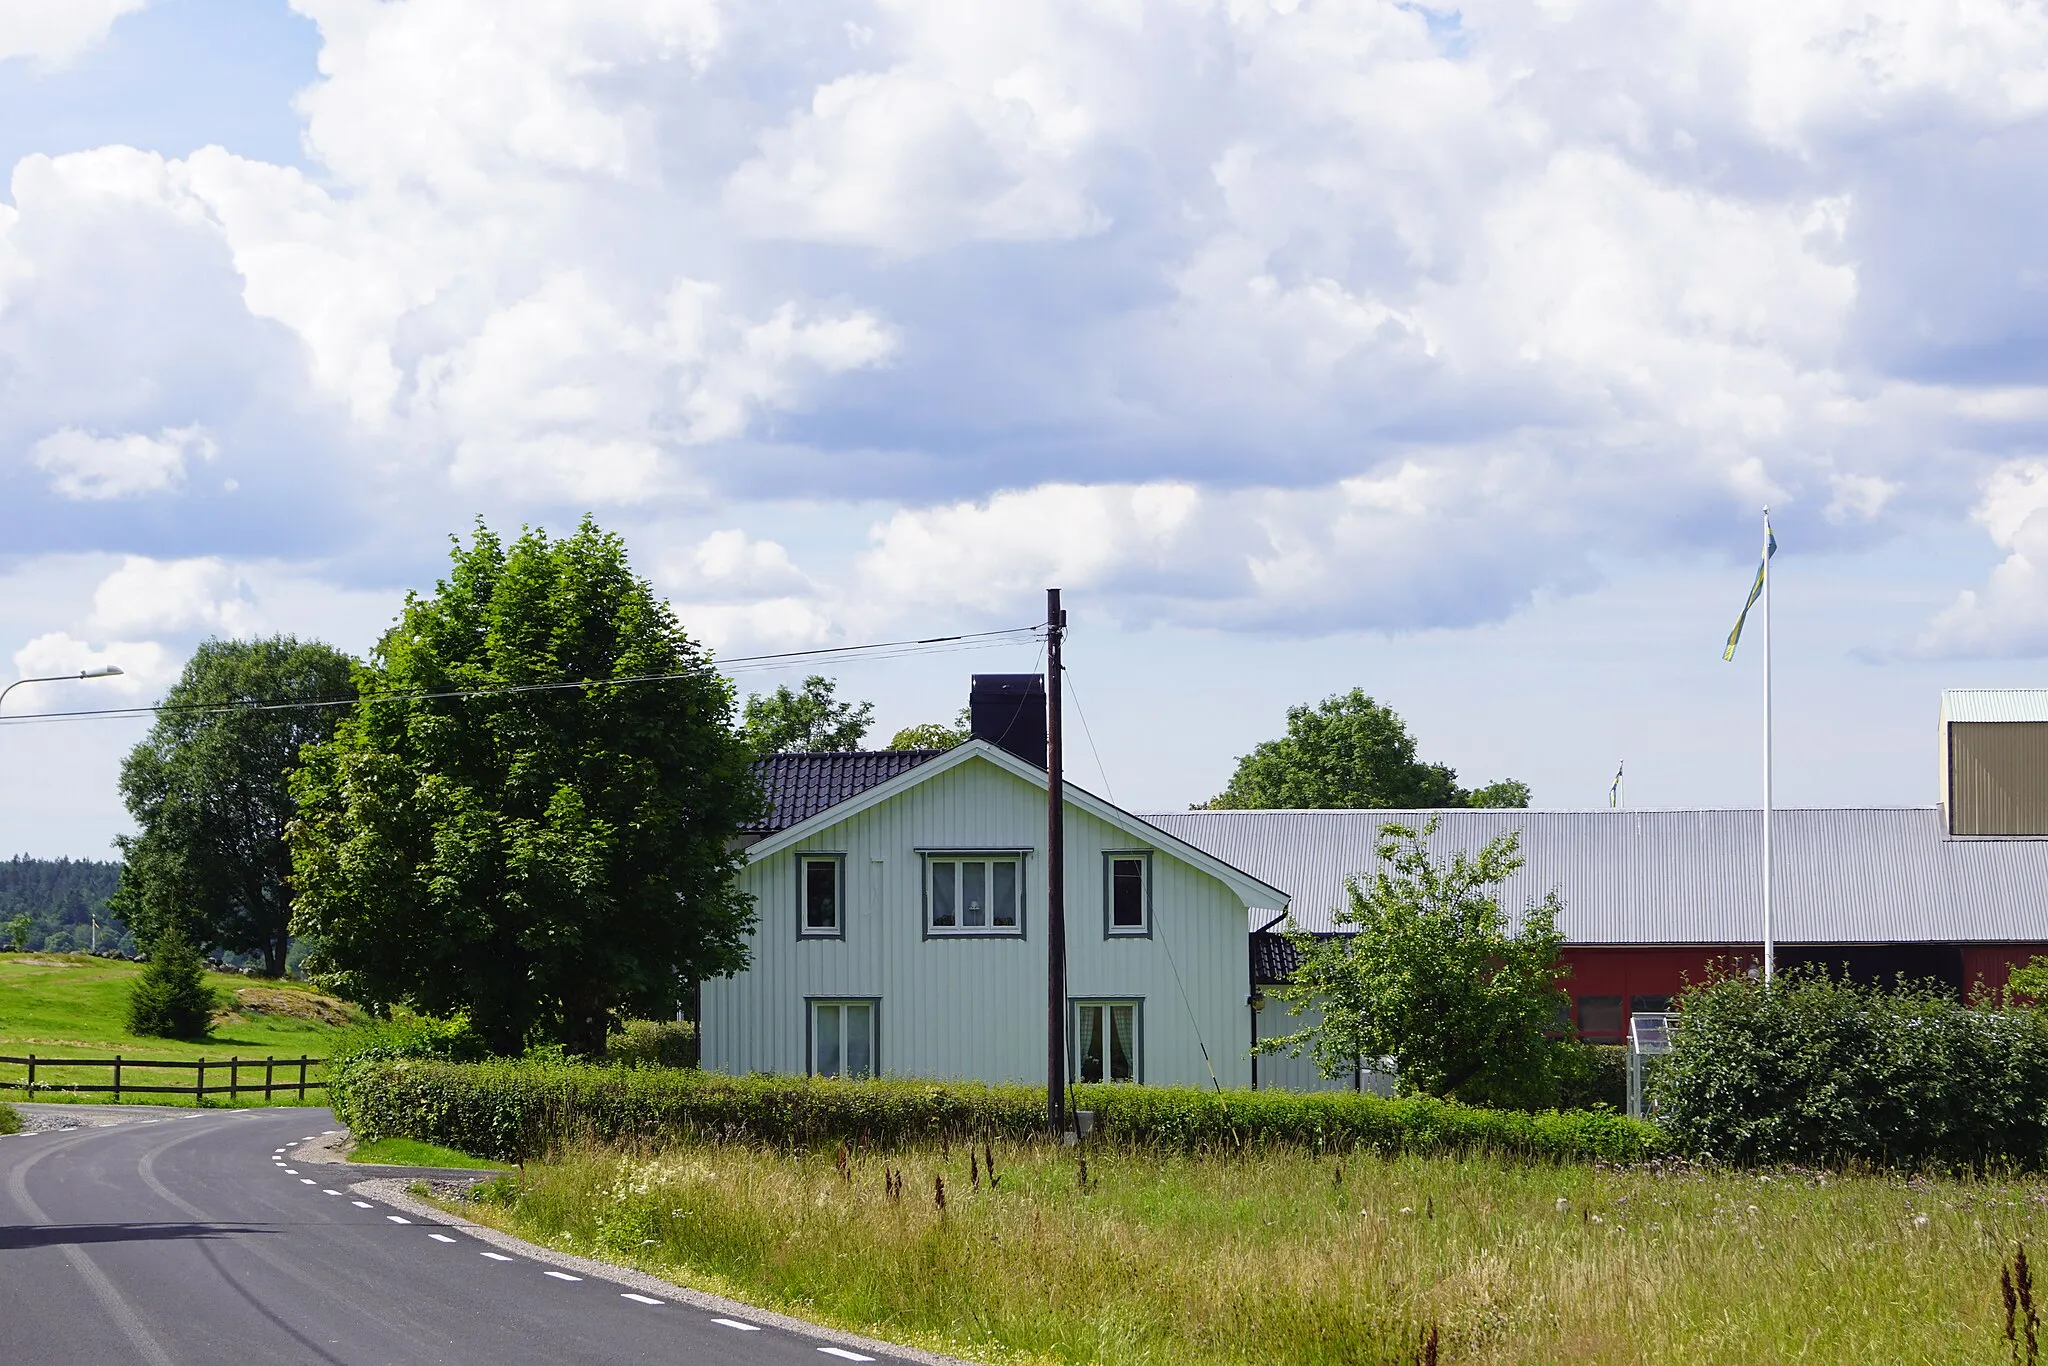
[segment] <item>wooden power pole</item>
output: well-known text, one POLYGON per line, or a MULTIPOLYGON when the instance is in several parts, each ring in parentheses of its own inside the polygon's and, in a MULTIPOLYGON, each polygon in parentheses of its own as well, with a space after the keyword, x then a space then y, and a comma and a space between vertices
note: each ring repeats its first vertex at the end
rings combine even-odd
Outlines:
POLYGON ((1064 1133, 1068 1124, 1065 1104, 1067 1067, 1064 1030, 1066 1006, 1064 895, 1064 805, 1061 724, 1061 647, 1066 615, 1061 606, 1061 589, 1047 589, 1047 640, 1046 717, 1048 790, 1046 867, 1048 982, 1048 1069, 1047 1086, 1048 1122, 1055 1137, 1064 1133))

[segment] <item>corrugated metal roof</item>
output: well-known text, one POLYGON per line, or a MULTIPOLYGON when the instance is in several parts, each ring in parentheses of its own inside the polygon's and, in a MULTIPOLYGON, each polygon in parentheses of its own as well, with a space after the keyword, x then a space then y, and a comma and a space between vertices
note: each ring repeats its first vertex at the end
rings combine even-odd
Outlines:
POLYGON ((1942 693, 1941 714, 1944 721, 1963 723, 1998 722, 2048 722, 2048 689, 1949 689, 1942 693))
POLYGON ((752 833, 773 834, 886 781, 948 751, 940 750, 886 750, 777 754, 758 761, 751 767, 769 799, 771 815, 752 829, 752 833))
MULTIPOLYGON (((1584 944, 1745 944, 1761 940, 1761 812, 1744 810, 1543 812, 1515 810, 1387 811, 1201 811, 1147 815, 1146 820, 1293 896, 1292 914, 1304 929, 1332 929, 1331 911, 1345 902, 1347 878, 1374 870, 1379 826, 1389 822, 1419 825, 1435 815, 1443 822, 1431 845, 1438 853, 1475 852, 1499 834, 1520 830, 1524 866, 1503 888, 1502 905, 1513 915, 1554 889, 1564 905, 1559 925, 1570 942, 1584 944)), ((1935 808, 1780 810, 1774 824, 1776 937, 1784 944, 1931 942, 2048 942, 2048 839, 1948 839, 1935 808)))

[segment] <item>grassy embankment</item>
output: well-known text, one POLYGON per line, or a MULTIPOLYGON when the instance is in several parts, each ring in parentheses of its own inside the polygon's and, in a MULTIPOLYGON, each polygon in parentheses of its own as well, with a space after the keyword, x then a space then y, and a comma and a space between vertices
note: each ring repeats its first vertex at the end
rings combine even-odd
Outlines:
POLYGON ((494 1170, 504 1168, 505 1164, 477 1158, 450 1148, 406 1138, 386 1137, 354 1146, 349 1153, 349 1161, 363 1164, 481 1170, 494 1170))
MULTIPOLYGON (((244 1059, 325 1057, 336 1038, 357 1021, 354 1010, 299 983, 209 973, 207 980, 231 1005, 215 1018, 214 1033, 204 1041, 180 1041, 134 1036, 124 1026, 129 988, 141 965, 77 955, 0 954, 0 1055, 38 1057, 36 1100, 108 1102, 111 1096, 45 1091, 45 1085, 109 1083, 109 1068, 71 1069, 44 1066, 43 1058, 114 1056, 223 1061, 236 1054, 244 1059)), ((123 1082, 162 1085, 190 1085, 195 1074, 189 1068, 155 1073, 124 1066, 123 1082)), ((190 1096, 124 1096, 124 1101, 191 1105, 190 1096)), ((0 1064, 0 1080, 22 1081, 27 1070, 22 1065, 0 1064)), ((208 1071, 208 1086, 227 1083, 228 1074, 208 1071)), ((287 1074, 281 1067, 277 1079, 297 1079, 296 1063, 287 1074)), ((308 1104, 324 1104, 322 1093, 312 1092, 308 1104)), ((278 1098, 277 1104, 297 1104, 296 1095, 278 1098)), ((261 1077, 244 1067, 242 1082, 261 1077)), ((245 1093, 237 1104, 261 1104, 245 1093)), ((224 1097, 209 1097, 209 1104, 227 1104, 224 1097)), ((324 1070, 315 1067, 308 1076, 319 1079, 324 1070)))
POLYGON ((588 1149, 499 1180, 476 1217, 538 1241, 639 1266, 681 1282, 836 1325, 982 1360, 1159 1365, 1416 1362, 1421 1335, 1435 1325, 1444 1363, 1534 1363, 1980 1362, 2007 1359, 1998 1276, 2016 1241, 2048 1233, 2048 1184, 1668 1171, 1431 1158, 1339 1160, 1293 1153, 1181 1158, 1089 1152, 1085 1190, 1076 1153, 1004 1144, 993 1151, 1000 1187, 975 1187, 965 1147, 853 1158, 842 1176, 834 1154, 800 1157, 737 1146, 680 1148, 649 1157, 588 1149), (886 1169, 902 1172, 901 1199, 888 1196, 886 1169))

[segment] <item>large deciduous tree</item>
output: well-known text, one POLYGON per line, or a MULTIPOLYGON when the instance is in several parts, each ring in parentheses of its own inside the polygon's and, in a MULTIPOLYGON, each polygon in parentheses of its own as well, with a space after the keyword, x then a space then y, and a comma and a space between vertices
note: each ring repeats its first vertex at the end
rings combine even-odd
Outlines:
POLYGON ((291 856, 284 835, 296 811, 288 782, 305 746, 326 741, 346 711, 340 704, 355 698, 352 658, 321 642, 281 636, 249 641, 209 640, 200 645, 167 695, 149 736, 130 753, 121 770, 120 789, 140 832, 117 840, 125 861, 111 907, 146 946, 174 927, 196 946, 261 954, 267 975, 283 974, 289 950, 291 856))
POLYGON ((366 671, 365 697, 327 745, 312 750, 294 785, 302 813, 292 832, 299 928, 319 940, 309 967, 349 997, 379 1009, 402 1003, 440 1015, 463 1010, 496 1052, 552 1040, 581 1055, 597 1055, 615 1018, 673 1016, 692 981, 741 969, 753 906, 735 884, 744 860, 730 839, 762 806, 747 746, 734 729, 732 690, 650 587, 631 573, 622 542, 589 521, 560 541, 530 530, 508 547, 481 525, 431 597, 412 596, 366 671), (583 685, 584 680, 659 678, 655 681, 583 685))
POLYGON ((1511 926, 1492 891, 1522 865, 1513 831, 1488 843, 1476 856, 1459 852, 1443 862, 1431 857, 1427 841, 1438 829, 1434 820, 1419 830, 1391 823, 1381 828, 1378 869, 1370 880, 1353 879, 1347 905, 1334 914, 1340 933, 1326 938, 1290 933, 1302 962, 1291 983, 1275 993, 1297 1013, 1320 1009, 1321 1023, 1259 1043, 1260 1051, 1311 1051, 1324 1077, 1346 1075, 1361 1060, 1394 1059, 1402 1091, 1493 1105, 1532 1107, 1554 1104, 1562 1082, 1577 1064, 1576 1045, 1558 1034, 1567 1001, 1559 981, 1559 905, 1554 893, 1525 910, 1519 929, 1511 926))
POLYGON ((1241 757, 1226 790, 1206 804, 1213 809, 1420 809, 1466 807, 1527 807, 1530 796, 1528 786, 1511 778, 1471 791, 1460 786, 1456 772, 1446 764, 1421 762, 1404 722, 1395 712, 1356 688, 1347 693, 1288 709, 1286 733, 1241 757))
POLYGON ((742 732, 756 754, 847 751, 858 750, 871 724, 875 708, 873 702, 847 702, 837 699, 835 681, 816 674, 805 679, 800 691, 780 684, 773 693, 750 695, 743 706, 742 732))

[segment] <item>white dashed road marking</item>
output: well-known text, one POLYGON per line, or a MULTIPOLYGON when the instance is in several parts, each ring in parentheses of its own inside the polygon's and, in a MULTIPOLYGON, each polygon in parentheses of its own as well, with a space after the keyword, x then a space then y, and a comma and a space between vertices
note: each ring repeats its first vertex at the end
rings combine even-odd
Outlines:
POLYGON ((582 1278, 571 1274, 555 1270, 549 1270, 543 1273, 549 1277, 572 1282, 581 1281, 582 1278))
POLYGON ((831 1355, 849 1361, 866 1363, 875 1361, 875 1358, 859 1354, 846 1349, 831 1347, 821 1347, 817 1349, 820 1353, 831 1355))
POLYGON ((387 1215, 386 1217, 389 1221, 400 1224, 411 1224, 410 1220, 404 1217, 396 1215, 387 1215))
POLYGON ((512 1257, 493 1252, 486 1251, 479 1254, 488 1259, 500 1262, 509 1262, 514 1260, 512 1257))
POLYGON ((299 1178, 301 1183, 311 1186, 316 1184, 311 1178, 299 1178))
POLYGON ((375 1208, 371 1203, 357 1200, 350 1202, 356 1207, 366 1209, 375 1208))
POLYGON ((297 1170, 286 1167, 282 1170, 287 1174, 298 1175, 297 1170))
POLYGON ((438 1233, 430 1233, 428 1236, 432 1239, 439 1242, 449 1244, 455 1243, 458 1240, 450 1236, 438 1233))
POLYGON ((332 1196, 339 1196, 340 1192, 330 1189, 323 1189, 322 1193, 332 1196))
POLYGON ((741 1321, 719 1317, 711 1321, 730 1328, 745 1332, 761 1331, 759 1326, 741 1321))
POLYGON ((662 1305, 664 1301, 651 1297, 631 1292, 622 1292, 621 1297, 640 1304, 657 1306, 662 1305))

